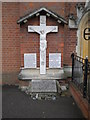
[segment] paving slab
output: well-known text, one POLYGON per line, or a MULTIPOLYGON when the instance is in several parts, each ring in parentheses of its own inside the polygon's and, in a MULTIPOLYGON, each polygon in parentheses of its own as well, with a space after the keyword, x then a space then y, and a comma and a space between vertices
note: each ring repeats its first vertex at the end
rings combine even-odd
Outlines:
POLYGON ((78 120, 79 118, 82 119, 84 118, 82 112, 80 110, 72 97, 64 96, 63 97, 59 96, 58 95, 58 99, 54 100, 35 100, 31 99, 31 97, 24 92, 23 92, 19 89, 17 88, 19 87, 11 86, 3 86, 2 91, 2 114, 3 118, 76 118, 78 120))

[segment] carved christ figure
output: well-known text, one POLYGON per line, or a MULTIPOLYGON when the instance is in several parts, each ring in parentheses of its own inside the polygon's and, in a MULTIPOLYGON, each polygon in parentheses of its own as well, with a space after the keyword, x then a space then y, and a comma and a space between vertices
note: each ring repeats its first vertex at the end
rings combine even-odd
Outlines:
POLYGON ((46 50, 47 46, 46 35, 51 32, 57 32, 58 30, 58 26, 46 26, 46 16, 40 16, 40 26, 28 26, 28 32, 35 32, 39 34, 40 34, 40 74, 46 74, 46 50))

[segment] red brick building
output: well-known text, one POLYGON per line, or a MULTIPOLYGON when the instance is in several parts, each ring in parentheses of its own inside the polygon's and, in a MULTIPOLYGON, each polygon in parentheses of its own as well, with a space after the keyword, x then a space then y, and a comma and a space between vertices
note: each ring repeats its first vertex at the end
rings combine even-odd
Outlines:
POLYGON ((18 76, 20 72, 20 68, 24 66, 24 53, 36 53, 37 55, 37 67, 40 67, 40 50, 39 52, 40 44, 40 39, 38 34, 34 33, 30 33, 27 31, 28 27, 28 25, 36 25, 36 26, 40 24, 40 16, 35 16, 31 18, 28 18, 27 22, 26 23, 20 22, 17 25, 18 20, 22 19, 26 16, 27 16, 34 11, 36 11, 43 7, 47 9, 48 10, 52 11, 52 13, 54 13, 62 18, 67 22, 65 23, 64 24, 62 20, 60 24, 55 18, 47 16, 47 20, 46 24, 49 26, 58 26, 58 32, 56 33, 51 33, 47 35, 47 42, 46 59, 46 63, 47 69, 49 66, 49 53, 61 53, 61 66, 62 68, 67 65, 67 66, 71 66, 71 53, 74 51, 76 51, 76 38, 77 40, 76 33, 76 29, 70 29, 69 26, 69 17, 72 13, 76 18, 76 3, 71 2, 63 2, 55 3, 50 2, 44 3, 45 2, 39 3, 34 3, 22 2, 24 3, 14 2, 11 3, 7 2, 3 2, 2 5, 2 54, 2 62, 3 80, 3 84, 19 84, 18 76))

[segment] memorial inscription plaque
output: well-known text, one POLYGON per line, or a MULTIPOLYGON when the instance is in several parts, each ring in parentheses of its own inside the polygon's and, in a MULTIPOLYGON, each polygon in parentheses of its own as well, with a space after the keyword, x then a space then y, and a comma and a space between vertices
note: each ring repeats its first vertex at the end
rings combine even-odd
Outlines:
POLYGON ((24 68, 36 68, 37 64, 36 63, 36 53, 27 53, 29 54, 24 54, 24 68))
POLYGON ((61 53, 49 53, 49 68, 61 68, 61 53))

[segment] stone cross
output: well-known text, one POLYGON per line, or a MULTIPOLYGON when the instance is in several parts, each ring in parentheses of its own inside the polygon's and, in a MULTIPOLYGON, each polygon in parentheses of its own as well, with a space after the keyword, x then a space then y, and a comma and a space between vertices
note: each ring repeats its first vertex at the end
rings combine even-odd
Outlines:
POLYGON ((39 34, 40 34, 40 74, 46 74, 46 50, 47 46, 46 35, 51 32, 58 32, 58 26, 46 26, 46 16, 40 16, 40 26, 28 26, 28 32, 35 32, 39 34))

